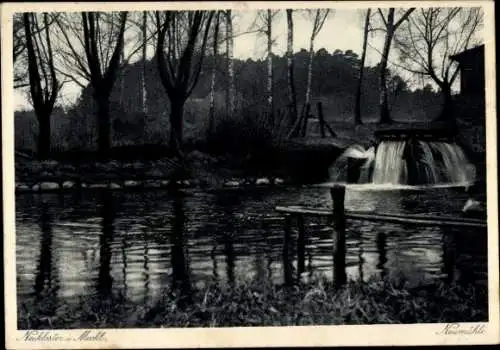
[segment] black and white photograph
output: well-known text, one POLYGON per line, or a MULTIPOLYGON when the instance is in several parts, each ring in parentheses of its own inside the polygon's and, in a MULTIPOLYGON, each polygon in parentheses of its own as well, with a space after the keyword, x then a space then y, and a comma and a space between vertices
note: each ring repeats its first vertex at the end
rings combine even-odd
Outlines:
POLYGON ((7 347, 13 349, 57 348, 184 347, 327 345, 493 344, 499 342, 498 250, 495 55, 493 1, 397 2, 309 2, 5 3, 2 7, 2 132, 5 296, 7 347))

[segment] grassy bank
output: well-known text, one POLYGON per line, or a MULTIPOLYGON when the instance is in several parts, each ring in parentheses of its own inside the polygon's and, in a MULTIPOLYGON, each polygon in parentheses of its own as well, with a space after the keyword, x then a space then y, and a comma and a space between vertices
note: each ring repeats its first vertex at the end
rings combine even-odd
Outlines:
POLYGON ((37 304, 34 299, 18 303, 18 329, 55 329, 121 327, 198 327, 319 325, 424 323, 487 321, 487 286, 462 286, 439 283, 423 288, 410 288, 403 282, 396 283, 380 281, 352 282, 339 290, 320 278, 308 284, 300 284, 290 288, 286 288, 262 281, 253 281, 233 287, 213 283, 192 293, 190 301, 182 300, 171 290, 165 290, 161 300, 151 305, 137 304, 123 297, 116 296, 102 299, 95 297, 80 300, 76 303, 55 305, 51 298, 45 298, 37 304))

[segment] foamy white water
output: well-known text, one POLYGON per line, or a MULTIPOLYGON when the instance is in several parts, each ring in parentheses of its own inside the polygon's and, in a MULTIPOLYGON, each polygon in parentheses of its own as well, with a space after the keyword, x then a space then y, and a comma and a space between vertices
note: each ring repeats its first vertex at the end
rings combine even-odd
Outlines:
POLYGON ((406 173, 407 175, 406 162, 403 158, 406 142, 404 141, 384 141, 379 144, 376 152, 374 162, 374 168, 371 182, 375 184, 403 184, 407 183, 406 173))
POLYGON ((329 169, 331 183, 340 182, 344 183, 348 181, 347 174, 349 159, 366 159, 360 164, 359 183, 370 185, 382 185, 377 189, 395 189, 394 184, 400 188, 400 184, 406 187, 411 180, 408 175, 412 175, 426 184, 420 186, 409 186, 413 188, 418 188, 436 184, 440 187, 446 187, 467 186, 475 181, 475 166, 470 163, 461 147, 455 143, 432 141, 420 141, 410 144, 420 150, 417 155, 411 154, 406 158, 407 149, 410 145, 408 141, 382 141, 378 146, 376 152, 374 146, 365 151, 358 144, 348 148, 335 162, 329 169), (414 173, 409 174, 408 162, 412 162, 411 169, 414 173))

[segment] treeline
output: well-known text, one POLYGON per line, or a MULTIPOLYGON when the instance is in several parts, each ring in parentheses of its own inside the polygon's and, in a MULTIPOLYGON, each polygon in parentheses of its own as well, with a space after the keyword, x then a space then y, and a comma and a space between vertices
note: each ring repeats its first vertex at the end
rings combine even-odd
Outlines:
MULTIPOLYGON (((169 103, 158 77, 155 58, 146 61, 146 105, 147 114, 143 112, 141 76, 144 68, 143 60, 124 66, 117 77, 118 82, 113 89, 110 96, 110 112, 113 138, 115 142, 146 143, 163 143, 167 141, 169 103)), ((322 102, 326 120, 354 124, 354 94, 357 86, 360 57, 350 49, 346 51, 336 50, 332 53, 322 48, 314 54, 312 73, 315 78, 312 82, 312 106, 318 101, 322 102)), ((185 117, 188 138, 203 137, 208 127, 208 123, 211 82, 211 68, 216 65, 215 91, 217 97, 215 101, 215 124, 226 120, 227 111, 225 101, 226 89, 229 77, 225 68, 228 63, 223 55, 206 57, 198 83, 186 104, 185 117)), ((442 105, 442 97, 428 85, 421 89, 411 90, 400 76, 391 73, 388 80, 389 106, 393 120, 404 122, 432 120, 439 115, 442 105)), ((266 62, 262 60, 244 60, 234 59, 236 101, 235 112, 239 114, 246 113, 250 110, 257 116, 266 112, 266 62)), ((59 108, 53 112, 54 123, 64 130, 64 125, 73 130, 74 143, 65 139, 65 146, 70 144, 74 147, 89 147, 95 142, 96 122, 92 116, 96 113, 92 95, 92 87, 88 86, 81 94, 75 104, 64 110, 59 108)), ((378 76, 379 66, 365 67, 361 98, 361 114, 363 122, 378 122, 378 101, 379 97, 378 76)), ((274 56, 273 62, 274 78, 273 92, 276 109, 285 113, 287 102, 286 56, 274 56)), ((304 105, 306 89, 308 52, 303 49, 294 55, 298 106, 304 105)), ((34 112, 15 112, 22 118, 17 120, 35 119, 34 112)))
POLYGON ((265 60, 234 60, 233 14, 231 10, 205 11, 104 12, 23 14, 14 18, 14 61, 16 87, 28 86, 37 121, 37 155, 42 159, 49 156, 54 130, 65 140, 75 138, 74 132, 78 129, 79 138, 97 146, 99 155, 105 160, 115 140, 122 140, 133 132, 142 131, 141 141, 154 140, 160 132, 159 142, 167 141, 174 154, 182 159, 187 135, 223 140, 217 133, 222 122, 230 122, 233 135, 236 129, 242 136, 250 133, 291 138, 300 134, 314 110, 314 102, 321 100, 326 119, 349 121, 358 124, 375 119, 382 123, 391 123, 400 118, 404 120, 419 120, 436 116, 443 120, 451 120, 451 87, 458 74, 458 68, 448 59, 450 55, 473 45, 474 34, 482 24, 482 12, 479 8, 382 9, 366 10, 361 58, 352 51, 330 53, 323 49, 315 51, 314 44, 316 37, 333 11, 329 9, 299 10, 260 10, 255 12, 254 31, 265 37, 267 44, 265 60), (70 81, 82 86, 82 94, 76 104, 67 111, 66 129, 53 128, 55 103, 63 85, 70 81), (390 50, 397 50, 398 58, 396 64, 416 76, 430 78, 439 88, 442 107, 437 95, 427 86, 422 90, 410 91, 403 79, 389 71, 390 50), (311 22, 310 48, 293 54, 294 18, 300 10, 311 22), (287 53, 282 57, 273 54, 274 23, 277 17, 287 13, 287 53), (376 67, 365 67, 366 49, 371 33, 381 32, 385 41, 376 67), (154 47, 154 58, 147 61, 147 46, 154 47), (143 58, 134 64, 129 63, 138 54, 143 58))
MULTIPOLYGON (((360 60, 357 54, 350 50, 343 53, 340 49, 331 54, 325 49, 319 49, 314 56, 312 74, 314 78, 311 83, 313 100, 323 101, 326 119, 354 123, 354 94, 356 90, 360 60)), ((441 108, 442 101, 439 92, 434 91, 429 84, 421 89, 411 90, 406 82, 399 75, 390 73, 388 79, 389 107, 395 120, 406 121, 429 120, 436 117, 441 108)), ((266 84, 267 73, 266 61, 249 59, 245 60, 233 59, 237 114, 249 108, 257 114, 261 114, 267 111, 266 101, 267 97, 266 84)), ((139 83, 143 68, 143 62, 139 61, 125 67, 118 79, 124 79, 112 90, 111 101, 119 116, 141 114, 142 87, 139 83)), ((208 109, 211 85, 211 68, 216 65, 215 93, 222 98, 226 93, 229 77, 226 69, 227 61, 223 55, 206 57, 202 67, 198 83, 194 89, 187 104, 205 103, 201 110, 208 109)), ((168 116, 169 103, 161 89, 161 82, 158 77, 155 59, 146 61, 147 112, 151 116, 168 116)), ((378 121, 378 101, 379 97, 378 76, 379 66, 365 67, 365 76, 363 80, 361 97, 362 121, 374 122, 378 121)), ((288 102, 287 88, 286 57, 273 55, 273 91, 274 107, 276 111, 285 110, 288 102)), ((294 69, 297 95, 297 100, 299 107, 304 104, 306 91, 308 52, 303 49, 294 55, 295 65, 294 69)), ((90 85, 82 94, 75 107, 91 114, 92 96, 90 85)), ((225 101, 215 101, 219 117, 227 114, 225 101)))

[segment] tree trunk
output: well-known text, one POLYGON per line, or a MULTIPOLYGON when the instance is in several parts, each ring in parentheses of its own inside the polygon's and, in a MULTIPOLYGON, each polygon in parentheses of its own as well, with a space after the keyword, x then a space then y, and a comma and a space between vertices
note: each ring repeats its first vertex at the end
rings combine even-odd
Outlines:
POLYGON ((356 93, 355 106, 355 121, 354 119, 355 124, 362 124, 361 111, 361 103, 362 85, 364 72, 364 68, 366 56, 366 51, 368 39, 368 35, 370 19, 371 9, 368 9, 366 13, 364 29, 364 36, 362 50, 362 54, 360 62, 360 68, 358 81, 356 93))
POLYGON ((232 10, 226 10, 226 41, 227 61, 228 77, 227 104, 227 112, 228 116, 233 116, 235 109, 235 98, 234 75, 233 59, 234 53, 234 43, 232 23, 232 10))
POLYGON ((37 113, 39 128, 37 149, 37 153, 38 159, 43 160, 48 159, 50 153, 51 143, 51 131, 50 114, 45 111, 37 111, 37 113))
POLYGON ((170 123, 170 137, 169 144, 170 148, 176 155, 180 155, 182 152, 181 148, 183 139, 183 113, 184 101, 181 99, 176 99, 175 102, 171 100, 170 123))
POLYGON ((387 28, 383 51, 380 64, 379 86, 380 92, 379 106, 380 114, 380 123, 385 124, 393 123, 390 116, 388 103, 387 78, 387 66, 390 49, 394 32, 393 23, 394 25, 394 9, 390 7, 387 20, 387 28))
POLYGON ((289 106, 289 125, 293 126, 297 120, 297 101, 295 85, 294 77, 293 38, 293 9, 286 9, 287 19, 287 26, 288 30, 287 35, 287 72, 288 84, 289 106))
POLYGON ((211 85, 210 92, 209 122, 208 129, 208 135, 211 135, 213 131, 214 125, 215 103, 215 92, 216 72, 216 68, 215 63, 216 57, 214 54, 214 66, 212 69, 211 85))
POLYGON ((147 20, 147 13, 145 10, 143 13, 142 36, 143 41, 142 54, 143 61, 142 80, 142 109, 145 116, 148 112, 147 99, 147 86, 146 82, 147 60, 147 34, 146 30, 147 20))
POLYGON ((267 93, 268 97, 269 119, 272 124, 274 120, 273 90, 273 73, 272 50, 272 17, 271 10, 267 10, 267 70, 267 93))
MULTIPOLYGON (((120 54, 120 61, 121 69, 118 70, 119 78, 118 76, 119 82, 120 100, 120 107, 125 108, 124 103, 124 97, 125 93, 124 88, 125 88, 124 84, 124 80, 125 64, 124 66, 125 59, 124 54, 124 50, 122 50, 120 54)), ((128 110, 128 108, 125 109, 128 110)))
POLYGON ((312 82, 312 66, 314 55, 314 39, 315 38, 311 37, 309 52, 308 68, 307 75, 306 95, 305 96, 305 112, 310 111, 311 98, 312 82))
POLYGON ((111 145, 111 132, 109 110, 109 96, 100 96, 103 94, 98 94, 95 99, 97 106, 98 132, 98 148, 99 156, 102 160, 106 160, 109 156, 111 145))
POLYGON ((441 88, 441 92, 443 100, 442 110, 441 110, 440 114, 437 119, 437 120, 446 122, 447 123, 449 127, 453 128, 456 126, 452 111, 452 103, 451 86, 450 86, 446 84, 442 84, 441 88))
POLYGON ((213 61, 211 82, 210 95, 209 120, 208 131, 208 135, 212 135, 214 125, 215 103, 215 89, 217 66, 218 44, 218 38, 219 26, 220 18, 218 13, 216 21, 214 32, 213 55, 213 61))
POLYGON ((37 143, 37 157, 40 159, 47 159, 49 155, 50 151, 51 132, 50 127, 51 115, 56 98, 58 89, 58 83, 55 74, 54 63, 52 59, 52 52, 46 14, 44 20, 47 42, 48 62, 50 73, 50 79, 44 68, 44 63, 41 56, 39 47, 42 46, 42 42, 37 42, 37 37, 33 35, 32 28, 33 24, 39 30, 35 15, 26 13, 23 16, 23 21, 26 39, 26 47, 28 59, 28 71, 30 90, 33 105, 38 121, 39 127, 39 131, 37 143), (44 75, 45 85, 42 87, 39 69, 41 69, 44 75))

